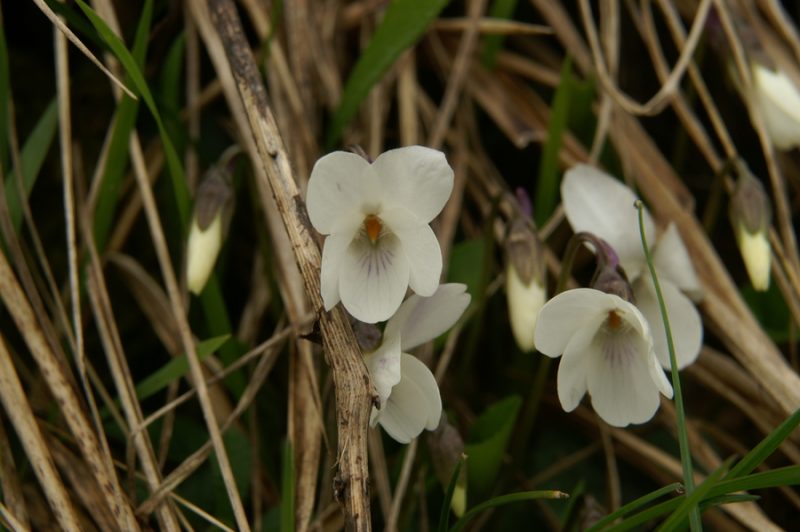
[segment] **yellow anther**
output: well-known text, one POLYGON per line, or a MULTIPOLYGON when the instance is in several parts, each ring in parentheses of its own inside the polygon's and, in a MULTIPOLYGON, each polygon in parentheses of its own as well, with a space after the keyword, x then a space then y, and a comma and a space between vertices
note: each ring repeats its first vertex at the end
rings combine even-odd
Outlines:
POLYGON ((622 318, 614 310, 610 310, 608 314, 607 322, 608 326, 611 330, 615 330, 619 329, 622 324, 622 318))
POLYGON ((375 243, 379 236, 382 228, 382 224, 381 220, 376 216, 371 214, 366 216, 363 223, 367 234, 371 242, 375 243))

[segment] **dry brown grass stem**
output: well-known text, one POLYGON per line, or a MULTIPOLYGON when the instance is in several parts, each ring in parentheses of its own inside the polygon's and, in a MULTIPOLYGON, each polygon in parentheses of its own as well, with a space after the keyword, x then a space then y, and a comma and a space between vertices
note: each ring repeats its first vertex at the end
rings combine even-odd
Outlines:
MULTIPOLYGON (((247 110, 247 130, 251 131, 245 144, 255 144, 257 152, 250 152, 258 172, 268 181, 258 180, 259 188, 263 197, 268 184, 289 239, 309 298, 314 309, 323 309, 319 288, 319 251, 313 239, 304 208, 300 199, 282 140, 271 113, 263 86, 252 58, 252 54, 244 38, 233 4, 227 1, 210 1, 212 20, 226 56, 220 57, 220 49, 214 50, 208 38, 204 37, 220 76, 226 71, 232 72, 238 94, 238 103, 229 99, 230 106, 247 110)), ((331 312, 320 312, 320 322, 327 359, 332 368, 336 392, 339 438, 338 473, 335 484, 345 511, 348 527, 360 530, 370 530, 366 431, 374 394, 355 338, 342 310, 335 307, 331 312)), ((202 24, 197 22, 203 32, 202 24)))
POLYGON ((196 348, 186 316, 182 296, 166 242, 160 218, 148 176, 141 147, 136 137, 132 136, 130 141, 131 155, 135 176, 151 236, 163 278, 165 282, 170 303, 178 328, 182 348, 187 355, 193 384, 197 387, 198 397, 226 489, 238 527, 242 530, 249 530, 249 525, 235 481, 219 427, 214 414, 214 405, 210 399, 209 392, 204 379, 202 366, 198 360, 196 348))
POLYGON ((33 0, 37 6, 64 35, 93 63, 111 80, 130 97, 136 99, 136 95, 131 92, 118 78, 97 59, 80 40, 53 11, 44 0, 33 0))
POLYGON ((459 43, 458 49, 450 71, 444 95, 428 138, 428 146, 440 150, 454 112, 465 81, 469 72, 469 68, 473 52, 477 44, 480 16, 485 11, 487 0, 469 0, 468 11, 470 25, 464 33, 459 43))
POLYGON ((0 417, 0 490, 2 491, 4 502, 8 505, 5 509, 5 514, 12 517, 15 522, 27 529, 29 526, 29 512, 24 497, 22 485, 19 477, 9 441, 6 433, 3 419, 0 417))
MULTIPOLYGON (((6 347, 5 339, 0 334, 0 399, 11 422, 14 427, 47 499, 51 510, 60 526, 67 531, 80 531, 79 522, 59 475, 56 470, 47 444, 40 431, 31 407, 26 398, 26 394, 18 377, 11 356, 6 347)), ((27 522, 27 514, 19 513, 13 516, 20 522, 27 522)), ((16 510, 20 508, 18 503, 12 505, 12 509, 16 510)), ((14 502, 12 498, 5 501, 10 503, 14 502)), ((4 490, 4 496, 8 493, 4 490)))
MULTIPOLYGON (((480 35, 548 35, 552 34, 552 29, 546 26, 526 23, 511 20, 481 17, 477 21, 477 30, 480 35)), ((431 30, 444 31, 452 31, 465 32, 472 31, 476 23, 473 17, 469 16, 465 18, 452 18, 440 19, 433 22, 431 26, 431 30)))
POLYGON ((609 67, 603 55, 600 42, 588 0, 580 0, 579 4, 584 27, 586 31, 598 79, 620 108, 634 115, 651 115, 660 112, 674 95, 685 72, 691 60, 704 28, 706 19, 712 5, 712 0, 703 0, 698 9, 686 45, 682 50, 674 68, 657 93, 644 104, 636 102, 618 88, 609 71, 609 67))
POLYGON ((8 264, 4 255, 0 253, 0 296, 23 336, 27 345, 39 366, 51 392, 58 402, 64 416, 91 470, 103 496, 105 503, 117 520, 117 525, 122 529, 139 530, 129 504, 125 500, 114 473, 107 468, 108 464, 100 450, 99 442, 86 417, 80 400, 77 396, 63 364, 57 359, 45 337, 39 322, 8 264))
MULTIPOLYGON (((170 496, 173 490, 207 460, 214 448, 212 442, 206 442, 166 476, 157 490, 151 494, 149 498, 142 503, 137 510, 139 513, 148 514, 158 506, 164 498, 170 496)), ((263 353, 252 372, 250 379, 236 406, 229 416, 220 425, 219 430, 224 432, 250 407, 257 394, 271 370, 276 360, 277 345, 268 352, 263 353)))
MULTIPOLYGON (((142 425, 143 415, 135 390, 135 385, 128 366, 124 348, 116 323, 99 255, 94 247, 90 232, 88 216, 83 217, 84 240, 87 244, 89 253, 88 289, 91 305, 112 376, 125 414, 128 429, 142 425)), ((149 435, 146 431, 136 431, 129 435, 134 445, 138 459, 142 465, 146 481, 151 491, 157 489, 161 481, 160 468, 149 435)), ((178 522, 168 503, 158 507, 159 524, 166 530, 179 530, 178 522)))

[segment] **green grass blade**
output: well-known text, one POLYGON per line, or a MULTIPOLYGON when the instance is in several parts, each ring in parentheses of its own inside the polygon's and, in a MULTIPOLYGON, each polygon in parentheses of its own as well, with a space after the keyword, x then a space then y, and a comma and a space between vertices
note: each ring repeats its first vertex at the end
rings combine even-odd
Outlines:
POLYGON ((547 140, 544 145, 539 170, 537 192, 535 196, 534 217, 537 226, 542 227, 553 212, 557 201, 559 178, 559 157, 564 133, 567 128, 571 96, 572 61, 568 55, 562 65, 559 84, 552 101, 547 140))
MULTIPOLYGON (((691 500, 694 487, 692 456, 687 433, 681 385, 668 313, 666 307, 650 249, 645 232, 643 215, 644 207, 641 201, 637 200, 636 204, 641 242, 644 253, 659 305, 659 309, 665 330, 670 362, 672 383, 674 395, 679 445, 683 476, 687 499, 691 500)), ((698 510, 696 508, 690 510, 690 524, 693 532, 703 529, 698 510)))
POLYGON ((9 213, 15 230, 19 231, 22 219, 22 202, 26 201, 31 192, 54 139, 58 123, 58 117, 56 100, 54 98, 45 110, 25 142, 20 155, 25 198, 20 198, 15 181, 16 178, 13 171, 6 178, 5 185, 5 193, 8 204, 9 213))
POLYGON ((638 498, 599 520, 586 531, 589 532, 595 532, 600 530, 612 523, 617 519, 625 516, 659 498, 668 494, 673 493, 682 488, 681 483, 673 483, 638 498))
MULTIPOLYGON (((130 136, 136 122, 140 102, 124 94, 118 104, 111 138, 94 214, 94 236, 96 245, 99 251, 104 250, 111 229, 118 200, 119 189, 129 158, 129 144, 130 136)), ((147 2, 140 17, 135 37, 132 56, 139 68, 143 68, 147 51, 148 40, 152 19, 152 2, 147 2)), ((126 85, 130 85, 130 75, 126 79, 126 85)))
MULTIPOLYGON (((137 398, 141 401, 149 397, 168 386, 172 382, 185 376, 189 370, 188 361, 185 354, 171 360, 155 372, 141 381, 136 387, 137 398)), ((202 361, 207 358, 221 347, 230 339, 230 335, 223 335, 225 336, 214 337, 198 343, 197 348, 198 359, 202 361)))
POLYGON ((280 508, 280 528, 281 532, 293 532, 295 529, 295 474, 293 450, 291 442, 287 440, 283 446, 282 459, 282 490, 280 508))
POLYGON ((798 409, 762 441, 742 458, 728 473, 725 478, 731 479, 743 476, 749 474, 769 456, 773 453, 778 446, 800 425, 800 409, 798 409))
MULTIPOLYGON (((482 61, 484 66, 491 69, 495 63, 497 54, 502 47, 505 40, 505 35, 487 35, 484 39, 482 54, 482 61)), ((499 19, 510 19, 513 15, 517 5, 517 0, 494 0, 489 11, 489 17, 499 19)))
POLYGON ((460 473, 466 459, 466 455, 462 455, 456 464, 448 484, 447 490, 441 508, 438 528, 439 532, 446 532, 449 526, 449 521, 451 510, 452 501, 458 481, 460 473))
POLYGON ((699 504, 701 511, 710 508, 727 504, 732 504, 744 502, 754 502, 761 498, 757 496, 748 494, 732 494, 728 495, 724 495, 717 497, 706 498, 699 504))
MULTIPOLYGON (((99 16, 82 0, 76 0, 77 4, 88 18, 98 33, 111 49, 124 68, 136 90, 150 111, 158 127, 162 141, 180 219, 184 230, 188 227, 190 212, 189 194, 181 164, 176 151, 164 125, 154 99, 145 79, 134 58, 122 42, 99 16)), ((151 8, 152 0, 148 0, 145 4, 145 9, 151 8)))
POLYGON ((673 511, 679 506, 683 499, 681 498, 676 498, 660 503, 630 517, 608 529, 617 532, 624 532, 628 530, 635 529, 640 526, 669 512, 673 511))
POLYGON ((722 480, 710 491, 709 496, 714 497, 740 491, 770 488, 793 485, 800 485, 800 466, 794 465, 754 474, 733 479, 722 480))
POLYGON ((5 26, 4 21, 0 21, 0 41, 0 164, 3 169, 8 168, 9 150, 10 103, 12 99, 10 80, 8 49, 5 34, 5 26))
POLYGON ((681 503, 665 522, 657 529, 661 532, 670 532, 676 530, 680 527, 684 526, 686 520, 692 512, 697 512, 699 520, 699 513, 698 508, 699 504, 730 468, 731 458, 707 476, 705 480, 691 492, 681 499, 681 503))
POLYGON ((395 0, 387 8, 383 19, 350 75, 344 88, 342 99, 329 127, 326 139, 326 145, 330 150, 339 139, 344 129, 356 114, 361 103, 365 99, 373 85, 377 82, 403 52, 417 41, 424 31, 450 0, 395 0))
POLYGON ((516 502, 540 499, 559 499, 568 497, 569 495, 563 492, 556 490, 542 490, 540 491, 528 491, 509 494, 493 498, 478 505, 466 512, 463 517, 456 522, 450 530, 452 532, 457 532, 463 528, 475 517, 484 510, 516 502))

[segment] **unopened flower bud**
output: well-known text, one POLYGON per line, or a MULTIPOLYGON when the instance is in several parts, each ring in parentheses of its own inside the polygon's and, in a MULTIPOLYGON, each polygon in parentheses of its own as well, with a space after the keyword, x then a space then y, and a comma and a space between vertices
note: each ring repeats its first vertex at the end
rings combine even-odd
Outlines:
POLYGON ((770 278, 771 251, 768 235, 772 215, 770 202, 761 182, 755 178, 743 162, 739 162, 737 166, 739 171, 739 176, 736 187, 730 202, 729 215, 739 248, 752 284, 756 290, 763 291, 768 290, 770 278))
POLYGON ((546 299, 545 272, 544 256, 539 239, 533 230, 530 220, 520 216, 511 221, 505 245, 506 259, 506 287, 510 321, 514 337, 521 351, 534 351, 534 330, 538 313, 546 299))
MULTIPOLYGON (((449 423, 446 414, 441 419, 438 428, 428 435, 428 446, 435 473, 442 487, 446 490, 457 465, 464 453, 464 442, 457 429, 449 423)), ((454 514, 460 518, 465 512, 467 500, 467 470, 462 465, 456 484, 451 502, 451 508, 454 514)))
POLYGON ((226 152, 220 162, 209 169, 197 189, 195 199, 195 204, 187 246, 186 272, 188 289, 197 296, 202 292, 212 271, 226 234, 233 211, 234 196, 231 183, 232 170, 229 166, 231 155, 226 152))

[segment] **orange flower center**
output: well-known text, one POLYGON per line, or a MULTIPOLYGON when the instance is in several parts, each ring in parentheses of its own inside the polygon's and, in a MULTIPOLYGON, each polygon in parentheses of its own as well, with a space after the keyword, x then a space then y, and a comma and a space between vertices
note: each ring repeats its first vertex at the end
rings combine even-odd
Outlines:
POLYGON ((377 240, 380 235, 382 227, 382 221, 376 216, 371 214, 366 216, 363 222, 366 232, 371 242, 374 244, 377 240))
POLYGON ((622 323, 622 319, 615 310, 611 310, 608 314, 607 320, 608 327, 613 331, 617 330, 621 327, 622 323))

